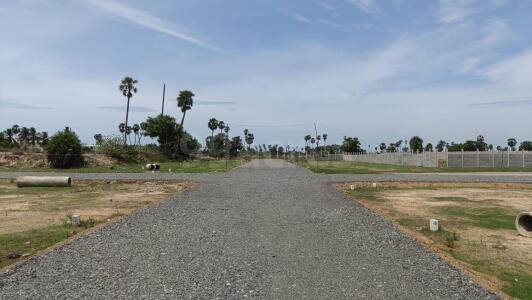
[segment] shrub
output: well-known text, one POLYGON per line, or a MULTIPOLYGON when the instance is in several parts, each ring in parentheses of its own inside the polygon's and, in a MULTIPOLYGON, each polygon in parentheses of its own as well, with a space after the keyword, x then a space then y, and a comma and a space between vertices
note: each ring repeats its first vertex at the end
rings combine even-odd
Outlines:
POLYGON ((101 153, 109 157, 114 158, 122 162, 145 162, 149 160, 154 161, 163 161, 166 159, 161 154, 157 146, 153 145, 137 146, 124 146, 123 138, 117 135, 113 136, 102 137, 98 146, 97 147, 97 152, 101 153))
POLYGON ((81 143, 78 137, 74 132, 67 128, 64 130, 58 132, 52 136, 47 146, 47 157, 51 167, 56 168, 66 168, 79 166, 83 164, 83 159, 81 155, 81 143))

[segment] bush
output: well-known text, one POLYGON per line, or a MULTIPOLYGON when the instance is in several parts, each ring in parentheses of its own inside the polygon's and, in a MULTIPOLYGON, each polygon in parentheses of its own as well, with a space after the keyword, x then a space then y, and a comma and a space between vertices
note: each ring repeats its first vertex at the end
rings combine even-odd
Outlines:
POLYGON ((74 167, 83 165, 83 159, 81 155, 81 150, 82 148, 81 143, 77 135, 69 129, 67 128, 64 130, 58 132, 52 136, 47 146, 47 157, 51 167, 56 168, 63 168, 74 167))
POLYGON ((124 146, 123 138, 119 136, 109 136, 107 137, 102 137, 98 146, 97 147, 97 152, 105 155, 109 157, 114 158, 122 162, 145 162, 149 160, 154 161, 164 161, 165 157, 161 154, 157 146, 152 145, 138 146, 124 146))

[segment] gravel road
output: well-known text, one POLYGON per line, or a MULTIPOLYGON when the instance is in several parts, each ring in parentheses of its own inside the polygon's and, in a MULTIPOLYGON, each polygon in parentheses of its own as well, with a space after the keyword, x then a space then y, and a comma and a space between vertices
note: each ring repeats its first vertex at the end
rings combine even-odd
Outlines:
MULTIPOLYGON (((494 299, 498 298, 475 284, 466 276, 401 232, 389 222, 356 204, 330 185, 328 181, 344 181, 363 177, 349 176, 317 175, 282 161, 262 160, 252 162, 233 171, 221 174, 197 174, 192 178, 185 174, 164 174, 165 179, 193 179, 200 182, 196 187, 183 192, 158 205, 149 207, 26 262, 0 275, 0 299, 148 298, 167 299, 261 298, 268 299, 342 299, 365 298, 432 299, 494 299)), ((73 174, 77 178, 104 178, 101 174, 73 174)), ((143 176, 138 174, 112 175, 122 179, 143 176)))

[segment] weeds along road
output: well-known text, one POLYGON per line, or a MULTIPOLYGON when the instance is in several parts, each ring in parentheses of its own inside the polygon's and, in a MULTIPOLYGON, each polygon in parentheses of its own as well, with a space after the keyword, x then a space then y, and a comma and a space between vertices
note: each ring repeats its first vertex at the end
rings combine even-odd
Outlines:
MULTIPOLYGON (((166 298, 170 299, 201 298, 330 299, 374 298, 425 299, 491 299, 496 297, 472 282, 469 278, 384 220, 353 202, 329 184, 330 180, 350 180, 354 178, 396 180, 396 175, 347 176, 318 175, 280 160, 255 160, 229 173, 205 175, 171 174, 113 174, 111 179, 137 179, 146 176, 156 179, 192 179, 198 181, 198 185, 156 206, 149 207, 26 262, 0 275, 0 299, 69 298, 166 298)), ((77 178, 105 178, 105 174, 72 174, 77 178)), ((400 178, 428 180, 426 175, 404 175, 400 178)), ((2 173, 2 177, 18 175, 14 173, 2 173)))

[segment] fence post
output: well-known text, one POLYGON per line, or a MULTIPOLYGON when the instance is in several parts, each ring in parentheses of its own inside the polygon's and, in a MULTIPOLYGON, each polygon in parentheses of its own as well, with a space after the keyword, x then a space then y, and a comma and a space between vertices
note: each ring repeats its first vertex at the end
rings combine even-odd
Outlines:
POLYGON ((495 153, 493 149, 491 150, 492 154, 492 168, 495 168, 495 153))
POLYGON ((509 148, 507 152, 508 152, 507 159, 507 167, 510 168, 510 153, 511 149, 509 148))
POLYGON ((523 148, 522 151, 522 167, 525 168, 525 153, 523 148))
POLYGON ((448 169, 449 165, 449 152, 447 148, 445 149, 446 153, 446 166, 448 169))
POLYGON ((478 153, 480 153, 478 149, 477 150, 477 168, 481 167, 480 166, 479 156, 480 154, 478 153))
POLYGON ((461 168, 464 168, 464 152, 462 148, 461 151, 461 168))

